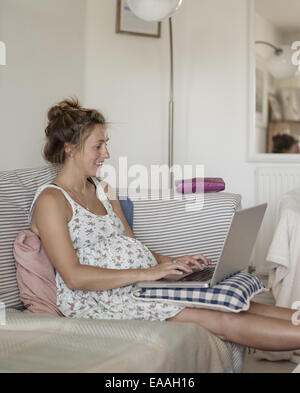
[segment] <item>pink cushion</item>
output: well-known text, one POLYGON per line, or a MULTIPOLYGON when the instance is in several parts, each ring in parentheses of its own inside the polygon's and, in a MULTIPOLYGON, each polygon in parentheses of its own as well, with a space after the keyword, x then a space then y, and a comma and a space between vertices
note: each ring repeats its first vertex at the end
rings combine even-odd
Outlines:
POLYGON ((29 230, 22 230, 17 236, 14 243, 14 255, 16 263, 16 273, 20 294, 20 298, 24 304, 27 312, 38 313, 44 313, 59 316, 63 316, 56 306, 56 292, 55 271, 45 252, 38 236, 29 230))

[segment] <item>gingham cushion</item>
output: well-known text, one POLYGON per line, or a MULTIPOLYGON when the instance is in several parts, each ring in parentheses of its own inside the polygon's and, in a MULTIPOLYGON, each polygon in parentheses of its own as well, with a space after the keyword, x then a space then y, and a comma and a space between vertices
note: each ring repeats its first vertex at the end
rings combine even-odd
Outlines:
POLYGON ((171 303, 191 307, 211 309, 238 313, 236 312, 245 311, 249 309, 251 299, 260 292, 268 291, 260 280, 256 276, 246 273, 237 273, 237 274, 223 281, 211 288, 145 288, 136 290, 132 295, 135 299, 147 301, 157 301, 167 303, 171 303))

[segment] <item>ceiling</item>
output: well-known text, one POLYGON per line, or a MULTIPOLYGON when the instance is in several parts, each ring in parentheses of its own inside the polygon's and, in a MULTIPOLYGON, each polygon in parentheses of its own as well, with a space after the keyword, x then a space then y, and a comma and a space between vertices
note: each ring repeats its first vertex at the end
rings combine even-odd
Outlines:
MULTIPOLYGON (((300 31, 300 0, 255 0, 256 12, 274 24, 278 28, 285 32, 291 32, 300 31)), ((300 35, 299 38, 300 41, 300 35)))

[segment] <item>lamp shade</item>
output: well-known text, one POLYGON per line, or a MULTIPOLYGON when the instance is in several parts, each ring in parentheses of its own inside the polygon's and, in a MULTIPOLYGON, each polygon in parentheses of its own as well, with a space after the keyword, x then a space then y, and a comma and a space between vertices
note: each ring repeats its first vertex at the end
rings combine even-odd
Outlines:
POLYGON ((1 40, 0 42, 0 65, 6 65, 6 49, 5 45, 1 40))
POLYGON ((171 16, 180 6, 183 0, 127 0, 128 5, 134 14, 141 19, 152 22, 155 21, 160 21, 171 16))
POLYGON ((282 46, 281 48, 283 51, 279 54, 274 54, 268 59, 267 64, 269 70, 272 75, 278 80, 291 78, 295 76, 297 71, 297 66, 292 63, 293 51, 289 46, 282 46))

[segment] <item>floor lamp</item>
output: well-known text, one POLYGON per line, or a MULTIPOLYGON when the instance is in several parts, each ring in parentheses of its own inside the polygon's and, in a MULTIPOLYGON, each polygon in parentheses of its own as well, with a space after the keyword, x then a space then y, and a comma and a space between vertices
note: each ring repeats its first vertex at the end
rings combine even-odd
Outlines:
MULTIPOLYGON (((170 62, 170 85, 169 108, 169 125, 168 158, 168 162, 169 170, 173 167, 173 154, 174 122, 174 72, 173 63, 174 59, 173 54, 173 32, 171 15, 179 8, 183 0, 127 0, 128 5, 134 14, 141 19, 152 22, 161 21, 168 18, 169 22, 170 62)), ((173 173, 171 170, 169 173, 169 186, 172 190, 174 185, 173 173)))

